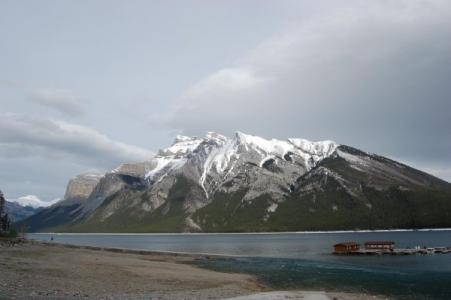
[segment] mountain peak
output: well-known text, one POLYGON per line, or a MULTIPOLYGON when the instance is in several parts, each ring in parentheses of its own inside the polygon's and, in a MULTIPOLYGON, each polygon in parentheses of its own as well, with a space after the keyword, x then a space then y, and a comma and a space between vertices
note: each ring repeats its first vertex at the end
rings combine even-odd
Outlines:
POLYGON ((223 135, 212 131, 208 131, 206 135, 206 139, 209 140, 215 141, 217 143, 222 144, 229 140, 228 139, 227 137, 223 135))
POLYGON ((157 156, 164 157, 178 156, 182 156, 192 152, 195 148, 196 149, 203 140, 202 138, 198 138, 197 136, 189 137, 187 136, 177 135, 174 142, 170 147, 163 149, 159 150, 157 156))
POLYGON ((328 140, 313 142, 305 139, 297 138, 289 138, 288 141, 295 146, 305 152, 313 155, 324 156, 328 156, 334 152, 339 145, 336 142, 328 140))
POLYGON ((65 194, 64 199, 76 199, 74 198, 84 199, 88 197, 94 188, 104 175, 100 174, 90 173, 78 175, 70 179, 66 189, 66 193, 65 194))
POLYGON ((34 208, 47 207, 52 205, 60 200, 61 199, 56 199, 52 201, 43 201, 36 196, 34 195, 25 195, 27 196, 20 197, 16 199, 9 199, 8 201, 19 204, 20 206, 25 207, 30 207, 34 208))
POLYGON ((190 141, 195 140, 198 138, 195 136, 192 137, 188 136, 180 135, 176 135, 175 139, 173 143, 173 145, 178 143, 190 141))
MULTIPOLYGON (((300 152, 299 156, 315 156, 318 158, 323 158, 328 156, 333 153, 339 144, 329 140, 314 142, 305 139, 297 138, 289 138, 287 141, 275 139, 268 140, 260 137, 247 134, 237 131, 234 135, 239 144, 244 144, 246 149, 250 147, 256 148, 258 152, 263 152, 268 154, 272 154, 280 156, 283 156, 288 153, 295 153, 300 152)), ((314 158, 315 162, 318 159, 314 158)))

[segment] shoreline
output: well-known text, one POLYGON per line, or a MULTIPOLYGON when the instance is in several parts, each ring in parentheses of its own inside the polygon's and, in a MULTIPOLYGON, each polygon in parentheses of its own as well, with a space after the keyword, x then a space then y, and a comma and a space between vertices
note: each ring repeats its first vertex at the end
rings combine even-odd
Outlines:
POLYGON ((26 239, 27 242, 45 245, 50 246, 70 248, 77 249, 83 249, 97 251, 104 251, 108 252, 129 254, 144 255, 157 255, 180 256, 187 257, 195 259, 207 259, 211 257, 220 258, 240 258, 246 256, 236 255, 231 254, 229 255, 225 254, 203 253, 182 252, 176 251, 148 250, 144 249, 130 248, 108 247, 99 246, 81 245, 64 243, 56 242, 52 241, 52 242, 45 241, 32 239, 26 239))
POLYGON ((186 255, 133 250, 72 245, 25 240, 16 240, 13 244, 6 242, 0 243, 0 299, 73 299, 78 298, 95 299, 222 299, 248 295, 269 290, 252 275, 232 273, 222 273, 198 267, 191 263, 195 260, 209 257, 198 255, 186 255))
POLYGON ((318 291, 302 291, 298 290, 282 291, 273 290, 259 281, 257 277, 249 274, 219 272, 196 266, 191 263, 197 259, 207 259, 211 257, 228 257, 220 255, 185 254, 103 247, 70 245, 31 240, 25 240, 13 246, 0 245, 0 265, 3 269, 0 273, 0 294, 8 299, 41 299, 49 297, 60 299, 72 299, 82 297, 86 299, 223 299, 249 300, 258 299, 274 300, 290 298, 318 300, 356 300, 385 299, 378 296, 365 294, 318 291))
POLYGON ((53 232, 31 232, 27 234, 47 235, 49 234, 56 235, 119 235, 135 235, 139 236, 152 235, 215 235, 267 235, 290 234, 324 234, 347 233, 379 233, 402 232, 431 232, 451 231, 451 228, 424 228, 420 229, 389 229, 367 230, 348 230, 326 231, 297 231, 275 232, 222 232, 212 233, 196 232, 188 233, 190 232, 174 233, 113 233, 109 232, 89 233, 75 233, 53 232))

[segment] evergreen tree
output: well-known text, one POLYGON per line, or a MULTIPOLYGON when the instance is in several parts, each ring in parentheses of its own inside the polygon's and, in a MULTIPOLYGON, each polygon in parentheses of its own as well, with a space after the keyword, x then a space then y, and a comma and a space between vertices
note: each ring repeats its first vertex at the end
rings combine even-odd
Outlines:
MULTIPOLYGON (((1 190, 0 191, 0 223, 1 221, 4 213, 5 207, 5 199, 3 194, 1 190)), ((1 226, 1 222, 0 224, 1 226)))
POLYGON ((8 215, 5 210, 5 203, 6 201, 3 194, 1 190, 0 191, 0 233, 3 233, 8 231, 10 226, 10 222, 8 216, 8 215))

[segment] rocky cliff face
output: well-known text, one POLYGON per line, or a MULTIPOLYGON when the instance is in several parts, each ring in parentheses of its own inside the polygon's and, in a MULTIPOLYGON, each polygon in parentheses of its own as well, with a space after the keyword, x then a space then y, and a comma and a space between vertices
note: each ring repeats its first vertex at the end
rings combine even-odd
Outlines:
MULTIPOLYGON (((192 231, 260 231, 373 228, 430 227, 449 225, 444 219, 451 211, 450 184, 427 174, 391 160, 330 141, 312 142, 303 139, 269 140, 237 132, 231 139, 210 131, 204 138, 178 136, 172 146, 161 150, 151 161, 138 164, 125 164, 95 180, 83 178, 69 184, 68 190, 69 198, 76 196, 85 200, 65 213, 70 215, 51 226, 46 221, 34 222, 38 230, 50 228, 67 231, 169 232, 192 231), (397 213, 387 212, 384 207, 395 209, 397 213), (442 210, 430 209, 438 204, 442 210), (434 215, 435 219, 427 217, 421 214, 434 215)), ((53 208, 56 212, 44 211, 50 216, 65 207, 63 203, 53 208)))
POLYGON ((99 174, 84 174, 73 177, 69 180, 64 198, 64 200, 75 199, 87 199, 94 189, 99 182, 103 175, 99 174))
POLYGON ((70 179, 66 188, 65 196, 62 200, 51 206, 40 210, 24 220, 17 223, 20 226, 25 225, 32 231, 38 231, 45 228, 51 228, 55 231, 62 226, 73 224, 84 217, 83 211, 83 207, 89 204, 87 200, 100 181, 104 176, 100 174, 81 174, 70 179))

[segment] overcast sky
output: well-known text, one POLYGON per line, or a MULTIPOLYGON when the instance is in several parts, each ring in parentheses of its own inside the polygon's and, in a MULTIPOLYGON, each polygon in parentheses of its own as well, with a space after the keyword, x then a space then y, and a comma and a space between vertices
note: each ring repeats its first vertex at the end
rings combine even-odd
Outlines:
POLYGON ((451 1, 388 0, 374 1, 263 1, 259 0, 233 1, 29 1, 1 0, 0 5, 0 187, 10 200, 33 194, 46 202, 63 196, 67 180, 78 173, 111 170, 121 163, 146 160, 155 152, 171 143, 176 134, 201 135, 210 130, 231 136, 237 130, 267 138, 299 137, 314 140, 328 139, 396 159, 451 181, 451 1))

